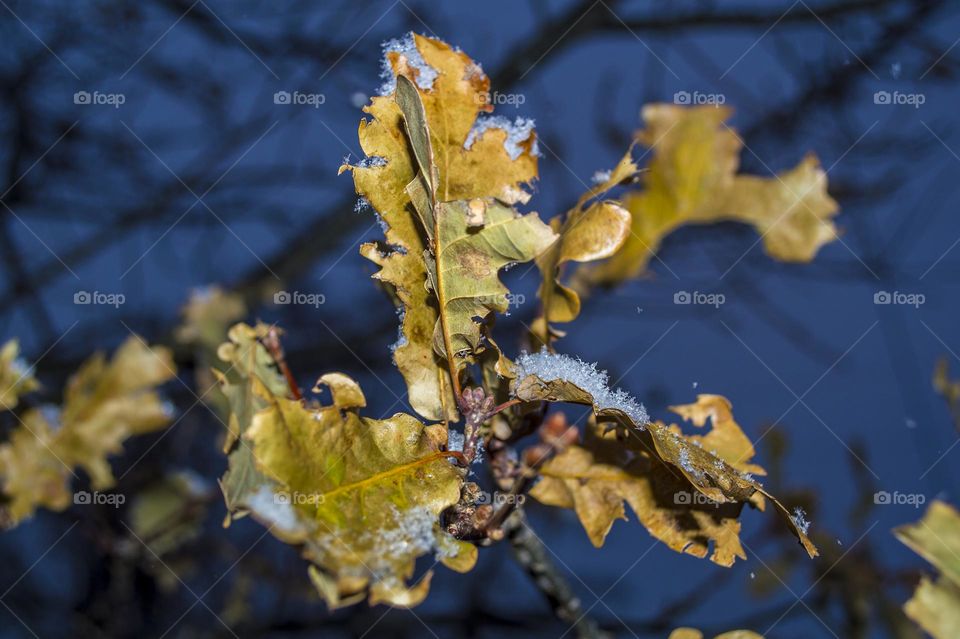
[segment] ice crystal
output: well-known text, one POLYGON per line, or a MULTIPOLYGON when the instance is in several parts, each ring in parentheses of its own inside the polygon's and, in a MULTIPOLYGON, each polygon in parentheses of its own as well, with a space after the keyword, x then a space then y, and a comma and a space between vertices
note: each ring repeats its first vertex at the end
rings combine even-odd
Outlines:
POLYGON ((678 458, 678 462, 682 469, 699 479, 703 477, 703 471, 694 466, 690 459, 688 449, 684 446, 680 451, 678 458))
POLYGON ((386 158, 379 156, 371 156, 361 160, 355 165, 360 168, 377 168, 386 166, 387 162, 386 158))
POLYGON ((592 176, 591 180, 594 185, 599 185, 603 184, 608 181, 611 177, 611 171, 607 170, 608 171, 596 171, 592 176))
MULTIPOLYGON (((531 119, 519 117, 513 122, 502 116, 495 116, 481 115, 475 122, 464 143, 464 148, 469 150, 477 139, 481 138, 488 129, 495 128, 502 129, 508 135, 504 142, 504 147, 512 161, 516 160, 523 152, 522 143, 531 138, 534 134, 535 121, 531 119)), ((530 153, 536 157, 541 157, 535 137, 530 153)))
MULTIPOLYGON (((399 321, 397 340, 389 347, 391 351, 395 356, 397 348, 398 349, 405 346, 409 342, 403 332, 403 324, 405 316, 405 310, 403 307, 399 307, 395 310, 399 321)), ((396 362, 394 358, 394 363, 396 366, 396 362)))
POLYGON ((361 196, 357 200, 354 207, 354 213, 361 213, 367 209, 371 206, 369 201, 365 198, 361 196))
POLYGON ((464 434, 458 431, 450 430, 448 434, 448 440, 447 447, 449 451, 453 451, 462 452, 464 447, 465 439, 464 434))
POLYGON ((426 63, 416 46, 412 31, 401 38, 385 41, 382 45, 381 76, 383 82, 379 89, 379 95, 384 96, 392 94, 396 87, 396 76, 390 61, 389 53, 394 52, 404 56, 408 65, 418 71, 416 82, 420 89, 430 90, 439 73, 432 67, 426 63))
POLYGON ((807 520, 807 516, 805 512, 801 507, 798 506, 793 509, 792 519, 798 530, 799 530, 804 534, 806 534, 810 526, 810 522, 807 520))
POLYGON ((389 232, 390 228, 389 224, 385 220, 378 212, 374 210, 374 214, 377 222, 382 231, 385 235, 389 232))
POLYGON ((545 382, 549 382, 560 379, 571 383, 592 395, 595 410, 616 409, 626 414, 641 430, 650 419, 644 407, 623 390, 609 388, 609 374, 604 370, 598 370, 596 365, 564 355, 550 352, 544 349, 537 353, 522 353, 516 362, 516 378, 518 382, 530 375, 534 375, 545 382))

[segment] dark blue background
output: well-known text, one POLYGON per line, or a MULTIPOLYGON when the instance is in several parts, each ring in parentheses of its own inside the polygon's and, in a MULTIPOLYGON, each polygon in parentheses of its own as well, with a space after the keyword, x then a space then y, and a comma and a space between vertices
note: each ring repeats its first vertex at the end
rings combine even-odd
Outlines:
MULTIPOLYGON (((955 500, 960 452, 948 409, 929 382, 935 361, 945 355, 957 369, 957 195, 960 167, 956 114, 959 22, 955 4, 917 1, 747 2, 283 2, 116 3, 10 2, 0 8, 4 197, 0 319, 4 336, 18 336, 53 400, 65 375, 94 348, 112 348, 133 330, 152 340, 167 340, 191 288, 216 283, 241 290, 255 305, 251 316, 286 326, 291 362, 305 387, 324 371, 341 370, 361 380, 374 417, 407 408, 402 380, 388 359, 396 331, 392 305, 367 278, 374 268, 357 254, 357 244, 381 237, 371 212, 353 213, 352 179, 335 174, 344 157, 361 158, 356 132, 364 100, 379 84, 379 43, 413 29, 458 45, 492 74, 494 90, 525 96, 522 107, 502 106, 501 114, 535 117, 543 155, 533 208, 548 218, 569 208, 596 171, 614 166, 639 125, 639 108, 683 90, 723 94, 746 144, 741 170, 763 176, 792 167, 811 150, 829 170, 830 190, 840 204, 841 239, 824 247, 811 265, 781 265, 765 256, 753 229, 735 224, 683 229, 665 240, 646 278, 591 297, 559 349, 598 363, 661 419, 668 405, 693 401, 698 392, 719 393, 732 400, 738 422, 755 441, 771 430, 788 438, 789 450, 773 486, 811 492, 813 529, 845 549, 868 545, 889 571, 923 564, 888 533, 893 526, 919 518, 921 512, 907 505, 878 506, 854 524, 849 516, 857 501, 877 489, 955 500), (325 294, 320 309, 274 306, 269 295, 278 288, 325 294), (672 304, 676 290, 723 292, 728 302, 719 309, 672 304), (119 309, 72 304, 76 291, 122 292, 128 301, 119 309), (277 90, 324 93, 319 109, 272 103, 277 90), (872 303, 878 290, 923 293, 921 308, 872 303), (881 90, 923 94, 923 106, 876 105, 872 95, 881 90), (73 104, 74 92, 123 93, 121 107, 73 104), (873 482, 868 493, 853 480, 855 467, 873 482)), ((658 546, 635 521, 616 523, 604 549, 593 550, 573 515, 534 507, 531 516, 588 607, 603 596, 591 613, 630 637, 617 618, 638 626, 695 586, 724 578, 713 597, 672 621, 722 630, 775 603, 793 604, 820 574, 805 561, 785 575, 774 562, 782 545, 764 541, 771 514, 747 512, 743 519, 749 558, 728 571, 658 546), (785 581, 762 603, 746 593, 751 581, 772 569, 785 581)), ((440 570, 427 603, 416 611, 439 637, 463 634, 462 617, 483 634, 489 620, 469 606, 512 618, 549 618, 538 595, 500 547, 483 551, 477 572, 465 578, 440 570)), ((17 612, 39 636, 58 636, 83 597, 93 565, 84 541, 67 537, 10 592, 7 604, 39 596, 47 613, 17 612)), ((212 481, 225 466, 215 447, 219 425, 200 407, 160 446, 158 467, 193 467, 212 481)), ((4 591, 70 526, 70 516, 44 514, 1 537, 4 591)), ((800 604, 768 634, 775 637, 844 636, 835 602, 814 615, 800 604)), ((497 325, 501 345, 515 355, 522 326, 533 315, 536 273, 518 267, 506 277, 529 301, 497 325)), ((324 617, 320 604, 263 593, 255 600, 264 618, 324 617)), ((221 504, 214 502, 210 535, 230 537, 242 551, 263 532, 250 521, 220 532, 221 504)), ((283 565, 299 580, 303 566, 292 549, 265 538, 255 553, 283 565)), ((404 627, 415 636, 430 636, 408 612, 392 611, 369 635, 404 627)), ((198 605, 172 634, 224 630, 198 605)), ((199 595, 220 575, 200 570, 186 579, 199 595)), ((2 608, 3 636, 30 635, 2 608)), ((169 598, 171 623, 195 598, 169 598)), ((376 609, 351 622, 359 633, 384 613, 376 609)), ((910 582, 891 580, 891 598, 905 600, 910 582)), ((557 637, 565 628, 545 621, 536 630, 557 637)), ((172 388, 182 411, 194 401, 172 388)), ((228 579, 208 596, 218 602, 228 579)), ((761 441, 759 464, 770 460, 761 441)))

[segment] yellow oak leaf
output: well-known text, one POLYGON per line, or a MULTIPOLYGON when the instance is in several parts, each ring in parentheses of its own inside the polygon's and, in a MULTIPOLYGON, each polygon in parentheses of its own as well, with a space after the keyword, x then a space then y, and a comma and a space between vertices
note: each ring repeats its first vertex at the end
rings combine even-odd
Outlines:
POLYGON ((105 490, 115 484, 107 456, 121 452, 123 441, 132 436, 157 430, 169 424, 171 414, 154 388, 176 375, 171 352, 163 347, 148 347, 138 336, 130 336, 109 361, 101 354, 96 354, 86 361, 67 383, 61 408, 57 411, 30 410, 26 412, 7 443, 0 445, 0 472, 3 478, 3 491, 10 502, 7 515, 13 524, 33 514, 38 506, 61 511, 69 505, 69 483, 74 468, 83 468, 89 476, 94 490, 105 490))
MULTIPOLYGON (((615 423, 621 446, 635 454, 662 463, 669 474, 689 490, 691 503, 705 498, 714 505, 741 505, 747 502, 762 509, 768 497, 785 517, 791 529, 811 557, 819 553, 805 533, 808 525, 801 511, 791 513, 765 490, 749 473, 764 470, 749 463, 754 449, 733 419, 729 402, 720 396, 701 395, 695 404, 676 407, 677 412, 702 427, 708 416, 714 418, 714 430, 705 435, 686 436, 677 426, 649 420, 645 408, 620 389, 610 389, 607 374, 594 366, 544 349, 540 353, 522 355, 516 362, 514 393, 521 400, 577 403, 592 406, 598 421, 615 423)), ((738 532, 726 523, 721 532, 728 542, 716 548, 713 561, 730 566, 740 544, 731 542, 738 532)), ((586 529, 603 532, 593 536, 594 543, 601 542, 613 520, 601 520, 599 525, 585 523, 586 529)), ((650 533, 665 536, 659 524, 650 533)), ((562 455, 546 466, 543 472, 562 459, 562 455)), ((699 552, 706 553, 706 548, 693 547, 699 552)), ((662 522, 663 516, 657 513, 657 521, 662 522)))
POLYGON ((666 464, 654 454, 633 450, 612 430, 605 433, 594 423, 590 423, 583 444, 572 446, 545 464, 541 471, 542 480, 531 490, 531 496, 545 504, 574 510, 594 546, 601 547, 615 520, 627 518, 624 506, 625 501, 650 534, 674 550, 702 558, 708 556, 713 545, 711 560, 722 566, 731 566, 737 557, 746 558, 739 539, 740 525, 738 519, 743 503, 714 503, 698 494, 680 472, 666 464))
POLYGON ((387 63, 394 81, 363 110, 372 118, 360 122, 359 141, 367 159, 356 165, 344 165, 340 171, 351 170, 357 193, 384 220, 386 241, 390 249, 386 253, 372 243, 361 246, 361 254, 381 267, 374 277, 388 286, 402 312, 400 338, 394 349, 394 359, 407 385, 411 405, 422 417, 432 420, 456 420, 457 412, 447 365, 434 346, 434 332, 439 320, 440 304, 426 287, 430 244, 423 222, 414 207, 408 189, 421 174, 398 98, 396 75, 416 83, 425 126, 413 128, 423 149, 422 128, 426 128, 433 167, 426 175, 432 196, 440 203, 496 198, 508 205, 530 198, 524 187, 537 177, 536 138, 530 121, 510 122, 488 116, 492 109, 489 97, 489 80, 467 55, 438 40, 415 34, 387 48, 387 63))
POLYGON ((632 214, 632 233, 622 249, 606 263, 581 269, 577 278, 580 285, 595 284, 612 285, 642 274, 665 236, 683 225, 735 221, 751 224, 760 233, 766 252, 775 259, 787 262, 810 262, 822 245, 835 239, 838 235, 832 219, 839 207, 827 192, 827 179, 816 158, 810 154, 794 168, 770 178, 737 174, 742 141, 726 123, 733 111, 725 107, 686 107, 668 104, 651 104, 643 108, 642 117, 646 128, 638 134, 638 141, 652 150, 653 158, 643 176, 644 190, 627 192, 622 204, 632 214))
POLYGON ((444 312, 434 329, 434 349, 447 357, 446 339, 455 354, 462 352, 475 353, 480 347, 481 326, 476 320, 494 311, 505 312, 509 306, 509 291, 499 279, 499 270, 506 265, 530 261, 547 248, 556 237, 552 230, 533 213, 523 216, 494 199, 472 201, 483 203, 485 221, 480 229, 471 229, 468 222, 469 203, 464 201, 444 203, 439 206, 435 261, 428 258, 429 281, 444 312))
POLYGON ((238 518, 246 514, 245 502, 250 493, 268 481, 256 468, 250 446, 240 440, 240 436, 248 429, 256 412, 266 407, 268 403, 263 394, 255 391, 255 385, 263 386, 268 394, 285 397, 288 392, 288 385, 260 340, 266 337, 270 329, 267 325, 260 323, 255 326, 240 324, 233 326, 228 333, 229 341, 219 346, 218 355, 224 365, 222 370, 212 370, 229 408, 227 419, 228 431, 223 450, 228 454, 228 469, 220 481, 228 512, 227 524, 233 518, 238 518))
POLYGON ((0 410, 12 410, 17 407, 20 397, 39 388, 39 384, 34 378, 32 368, 24 365, 19 358, 19 342, 14 338, 5 343, 0 351, 0 410))
POLYGON ((960 636, 960 512, 943 501, 934 500, 919 522, 897 528, 894 532, 898 539, 923 557, 939 570, 940 576, 936 581, 924 576, 910 600, 904 606, 905 614, 936 639, 946 639, 960 636))
POLYGON ((617 165, 603 181, 582 196, 575 207, 568 211, 562 221, 554 219, 551 225, 558 235, 556 241, 536 261, 543 278, 538 294, 542 305, 542 315, 536 319, 531 327, 537 342, 543 345, 549 344, 552 338, 561 335, 551 324, 572 322, 579 315, 581 302, 578 292, 560 282, 563 267, 567 262, 587 263, 611 257, 624 245, 630 232, 631 216, 618 202, 607 200, 591 201, 634 176, 639 171, 631 156, 631 150, 626 153, 617 165))
POLYGON ((250 445, 257 470, 270 481, 248 495, 245 501, 253 516, 270 526, 271 532, 285 542, 303 546, 305 555, 314 565, 309 576, 331 608, 354 603, 359 593, 367 593, 371 605, 380 602, 403 607, 418 605, 428 592, 431 572, 414 585, 407 585, 418 557, 429 554, 456 570, 470 570, 476 559, 476 546, 454 539, 440 527, 440 513, 459 501, 464 472, 452 461, 457 454, 446 452, 446 429, 443 425, 426 426, 410 415, 400 414, 381 420, 362 417, 356 412, 359 387, 342 373, 324 377, 333 387, 334 405, 316 407, 272 394, 255 382, 256 391, 268 404, 255 414, 243 438, 250 445))
POLYGON ((5 527, 11 527, 30 516, 40 507, 56 511, 65 510, 71 502, 70 481, 72 477, 72 468, 59 458, 53 450, 57 430, 49 423, 42 410, 30 409, 21 416, 22 424, 12 432, 8 441, 0 445, 0 477, 2 484, 3 495, 0 499, 0 523, 5 527))

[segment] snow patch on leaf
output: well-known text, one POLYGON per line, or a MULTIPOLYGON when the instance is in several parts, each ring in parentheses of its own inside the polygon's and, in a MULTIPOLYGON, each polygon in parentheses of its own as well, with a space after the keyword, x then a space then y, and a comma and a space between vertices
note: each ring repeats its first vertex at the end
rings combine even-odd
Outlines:
POLYGON ((364 158, 355 165, 360 168, 377 168, 386 166, 388 162, 386 158, 379 156, 370 156, 372 157, 364 158))
POLYGON ((393 94, 396 88, 396 75, 390 61, 389 53, 393 52, 404 56, 408 65, 418 71, 416 83, 420 89, 430 90, 439 73, 425 61, 416 46, 412 31, 408 33, 403 37, 382 42, 381 78, 383 82, 378 91, 380 96, 387 96, 393 94))
MULTIPOLYGON (((511 160, 517 160, 523 152, 523 148, 519 146, 533 135, 536 122, 532 119, 519 117, 513 122, 503 116, 493 116, 481 115, 475 122, 464 143, 464 148, 468 150, 472 147, 475 141, 481 137, 488 129, 495 128, 501 129, 507 133, 507 137, 503 144, 511 160)), ((541 156, 535 139, 530 153, 537 158, 541 156)))
POLYGON ((275 493, 271 486, 261 485, 247 497, 247 505, 257 516, 282 532, 291 535, 302 534, 304 529, 288 498, 284 499, 280 493, 275 493))
POLYGON ((595 185, 600 185, 605 183, 611 179, 611 173, 610 169, 605 171, 596 171, 591 178, 591 182, 595 185))
POLYGON ((639 403, 622 389, 610 389, 608 371, 597 369, 596 365, 561 354, 548 352, 545 348, 537 353, 524 353, 515 361, 517 382, 531 375, 535 376, 546 382, 561 380, 575 385, 591 395, 596 410, 615 409, 625 413, 638 427, 643 428, 649 421, 649 416, 643 405, 639 403))
MULTIPOLYGON (((398 329, 398 336, 396 341, 389 347, 392 354, 396 354, 397 349, 404 347, 408 344, 408 340, 403 331, 403 327, 405 316, 405 308, 401 306, 396 309, 396 313, 398 317, 399 324, 398 329)), ((394 357, 394 363, 396 366, 396 361, 394 357)))
POLYGON ((791 518, 798 529, 804 534, 806 534, 811 524, 804 510, 799 506, 794 508, 793 513, 791 518))

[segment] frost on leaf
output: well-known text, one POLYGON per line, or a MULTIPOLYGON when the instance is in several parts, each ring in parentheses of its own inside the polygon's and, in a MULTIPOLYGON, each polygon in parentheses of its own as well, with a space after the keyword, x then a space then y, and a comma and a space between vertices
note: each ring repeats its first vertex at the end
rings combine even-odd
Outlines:
POLYGON ((924 516, 918 523, 898 527, 894 532, 897 538, 932 564, 940 573, 936 581, 923 576, 912 597, 904 606, 905 614, 936 639, 956 638, 960 629, 960 512, 943 501, 935 500, 931 504, 924 516))
POLYGON ((527 150, 524 143, 529 143, 529 153, 535 157, 540 157, 534 133, 535 124, 534 120, 518 116, 513 123, 504 116, 489 116, 481 115, 475 122, 464 143, 464 148, 470 150, 478 139, 483 137, 486 131, 493 129, 502 131, 506 133, 506 138, 503 142, 504 147, 511 160, 516 160, 527 150))
POLYGON ((33 369, 25 364, 19 357, 19 343, 15 338, 6 342, 0 350, 0 410, 12 410, 18 406, 20 396, 36 390, 39 386, 33 375, 33 369))
POLYGON ((575 403, 585 403, 593 406, 595 411, 599 413, 615 410, 626 415, 637 427, 643 429, 648 421, 648 416, 645 408, 622 389, 610 389, 608 373, 604 370, 598 370, 595 364, 591 364, 565 355, 549 352, 545 348, 536 353, 524 353, 516 360, 514 373, 518 383, 517 395, 522 399, 529 399, 522 383, 529 378, 555 385, 559 388, 558 399, 551 401, 575 401, 559 397, 572 397, 580 391, 584 400, 575 403))
POLYGON ((243 435, 233 442, 229 472, 222 482, 229 509, 235 514, 249 512, 282 541, 300 546, 310 563, 309 577, 331 608, 365 599, 400 606, 414 606, 428 594, 430 574, 409 585, 417 557, 427 555, 458 571, 470 570, 476 558, 476 547, 450 537, 440 526, 440 513, 459 500, 464 471, 451 462, 444 426, 425 426, 411 415, 397 414, 382 421, 359 416, 358 409, 366 403, 358 383, 340 372, 323 375, 317 385, 329 387, 333 403, 327 405, 291 400, 256 337, 267 328, 238 325, 231 332, 231 342, 220 351, 241 379, 224 385, 236 411, 230 418, 243 435))
POLYGON ((558 240, 536 260, 543 279, 538 294, 542 303, 543 315, 535 320, 531 328, 537 341, 548 345, 553 338, 563 336, 551 324, 571 322, 579 315, 581 302, 578 293, 560 281, 564 265, 569 262, 586 263, 611 257, 624 245, 630 232, 631 216, 617 201, 598 199, 616 186, 632 178, 638 170, 629 150, 612 171, 599 172, 595 176, 595 186, 586 192, 562 220, 554 219, 551 225, 558 234, 558 240))
POLYGON ((31 515, 39 506, 61 511, 70 504, 70 482, 76 468, 81 468, 88 474, 94 490, 105 490, 115 484, 107 457, 121 452, 123 441, 132 436, 157 430, 167 425, 171 417, 170 411, 154 388, 172 378, 175 370, 170 351, 161 347, 149 348, 137 336, 130 336, 109 361, 99 353, 86 361, 67 383, 62 405, 58 410, 31 409, 23 413, 8 442, 0 445, 0 477, 6 502, 2 505, 4 518, 14 524, 31 515))
POLYGON ((525 187, 537 177, 536 138, 531 126, 505 127, 494 121, 465 148, 479 116, 494 111, 489 98, 489 79, 467 55, 438 40, 414 34, 386 46, 386 60, 389 66, 383 95, 374 97, 364 110, 370 119, 360 122, 359 141, 367 158, 382 158, 383 162, 366 162, 340 167, 353 173, 357 195, 366 199, 385 221, 385 242, 398 250, 384 255, 374 243, 362 246, 360 253, 381 267, 374 277, 384 283, 403 312, 401 331, 404 338, 394 351, 394 359, 406 382, 412 407, 423 417, 431 420, 456 419, 457 415, 448 369, 442 355, 435 350, 433 337, 441 308, 434 292, 425 287, 428 277, 431 243, 421 217, 414 209, 408 187, 417 187, 419 173, 433 186, 428 195, 443 203, 495 198, 508 205, 530 198, 525 187), (423 173, 413 152, 398 95, 396 75, 407 77, 416 88, 422 107, 432 158, 432 170, 423 173))
POLYGON ((634 420, 632 401, 607 387, 607 377, 592 366, 563 356, 543 353, 534 356, 526 355, 518 358, 515 395, 522 400, 580 403, 593 406, 597 421, 615 423, 615 428, 591 427, 582 446, 573 446, 550 461, 541 469, 543 479, 530 493, 546 504, 575 509, 593 543, 600 547, 615 519, 626 518, 623 503, 627 502, 650 533, 674 549, 704 558, 714 543, 711 559, 720 565, 731 566, 736 557, 746 558, 739 540, 740 523, 736 520, 745 503, 764 510, 767 497, 774 503, 810 556, 816 556, 818 551, 784 506, 749 475, 764 475, 764 469, 749 462, 754 454, 752 445, 733 420, 728 400, 716 395, 699 395, 697 403, 671 408, 701 429, 709 416, 714 426, 708 434, 685 435, 679 426, 634 420))
POLYGON ((643 176, 644 190, 627 192, 622 203, 632 216, 632 233, 621 250, 606 263, 581 269, 577 284, 614 284, 642 273, 664 237, 683 225, 738 221, 753 225, 761 237, 767 253, 773 258, 788 262, 807 262, 812 260, 819 248, 837 237, 832 219, 838 211, 837 203, 827 194, 827 177, 814 155, 809 155, 792 169, 773 177, 766 177, 738 174, 739 154, 743 144, 738 135, 725 124, 733 110, 723 107, 685 107, 668 104, 650 104, 641 111, 646 129, 639 133, 638 141, 652 150, 653 158, 643 176))

